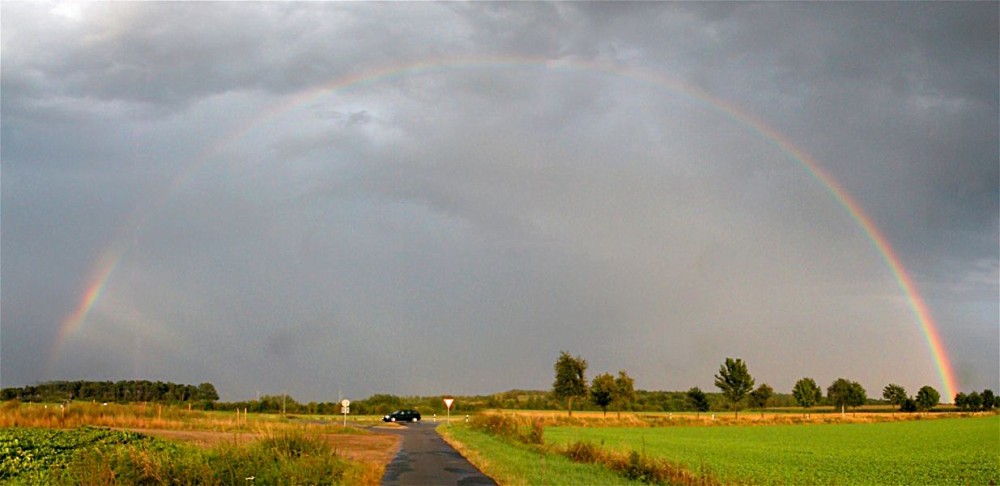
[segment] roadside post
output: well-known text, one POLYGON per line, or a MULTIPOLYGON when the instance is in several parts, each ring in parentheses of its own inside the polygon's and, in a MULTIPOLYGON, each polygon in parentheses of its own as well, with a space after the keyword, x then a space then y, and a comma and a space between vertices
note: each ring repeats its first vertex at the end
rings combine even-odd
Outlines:
POLYGON ((454 398, 450 397, 443 398, 443 400, 446 407, 448 415, 447 418, 449 428, 450 426, 450 410, 454 402, 454 398))
POLYGON ((349 409, 350 401, 347 399, 343 399, 341 402, 341 412, 343 413, 344 417, 344 426, 346 429, 347 416, 349 413, 349 409))

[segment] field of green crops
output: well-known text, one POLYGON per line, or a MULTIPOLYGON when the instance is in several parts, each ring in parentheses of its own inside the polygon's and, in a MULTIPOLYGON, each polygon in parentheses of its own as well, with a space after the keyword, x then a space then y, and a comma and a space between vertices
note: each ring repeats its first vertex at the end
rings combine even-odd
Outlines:
POLYGON ((0 481, 40 484, 52 481, 51 472, 64 469, 73 461, 76 450, 107 450, 111 448, 142 444, 151 440, 135 433, 94 428, 82 428, 75 431, 66 431, 36 428, 0 429, 0 481))
POLYGON ((588 441, 604 447, 620 450, 635 450, 681 464, 693 471, 704 472, 726 483, 789 484, 1000 484, 1000 415, 983 417, 903 421, 899 422, 756 426, 634 428, 546 427, 544 434, 545 443, 563 445, 579 441, 588 441))

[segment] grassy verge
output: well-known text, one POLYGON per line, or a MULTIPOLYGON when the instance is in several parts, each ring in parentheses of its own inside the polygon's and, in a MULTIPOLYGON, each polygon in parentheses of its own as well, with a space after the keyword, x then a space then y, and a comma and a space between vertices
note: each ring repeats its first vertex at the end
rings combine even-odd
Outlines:
POLYGON ((477 414, 503 414, 531 420, 542 420, 545 426, 618 427, 723 426, 733 426, 756 425, 767 426, 785 424, 811 424, 828 423, 833 424, 923 420, 974 416, 970 413, 940 412, 902 413, 892 411, 890 406, 868 406, 843 414, 828 407, 767 409, 763 414, 756 410, 747 410, 740 412, 738 417, 732 412, 628 412, 604 414, 590 411, 574 412, 570 418, 565 411, 531 410, 492 410, 477 414))
POLYGON ((485 474, 503 485, 576 484, 627 485, 641 483, 627 480, 605 467, 593 464, 582 464, 574 462, 564 456, 542 447, 508 441, 473 429, 464 424, 442 425, 437 429, 445 439, 450 444, 485 474))
POLYGON ((650 456, 666 458, 698 473, 708 473, 725 483, 794 484, 1000 484, 1000 415, 896 422, 757 426, 636 428, 546 427, 544 434, 546 444, 567 447, 580 441, 587 441, 607 449, 624 452, 639 451, 650 456))
POLYGON ((84 427, 72 430, 17 428, 0 429, 0 482, 7 484, 43 484, 66 485, 89 484, 197 484, 212 485, 245 484, 250 480, 260 484, 377 484, 381 475, 375 466, 345 460, 335 454, 329 441, 320 435, 291 431, 278 432, 247 444, 224 443, 209 448, 158 439, 131 432, 84 427))

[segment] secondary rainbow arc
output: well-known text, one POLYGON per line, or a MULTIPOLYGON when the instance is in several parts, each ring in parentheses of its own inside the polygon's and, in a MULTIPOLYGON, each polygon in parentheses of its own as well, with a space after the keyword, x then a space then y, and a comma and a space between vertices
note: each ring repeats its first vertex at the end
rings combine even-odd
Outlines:
MULTIPOLYGON (((435 70, 482 67, 494 69, 526 67, 573 71, 593 71, 632 78, 687 97, 704 107, 728 118, 779 148, 811 174, 849 214, 862 230, 886 264, 904 295, 929 349, 938 373, 944 398, 952 398, 959 386, 937 326, 928 306, 920 294, 915 283, 886 237, 860 205, 835 178, 807 153, 782 134, 761 120, 721 98, 651 70, 597 61, 561 60, 515 57, 452 57, 388 66, 342 76, 292 95, 259 113, 201 152, 143 212, 128 221, 131 228, 141 225, 223 149, 241 139, 262 123, 328 93, 360 87, 401 77, 412 76, 435 70)), ((131 248, 122 230, 99 257, 78 304, 61 325, 50 354, 49 369, 54 367, 68 337, 81 327, 91 310, 99 300, 115 269, 131 248)))

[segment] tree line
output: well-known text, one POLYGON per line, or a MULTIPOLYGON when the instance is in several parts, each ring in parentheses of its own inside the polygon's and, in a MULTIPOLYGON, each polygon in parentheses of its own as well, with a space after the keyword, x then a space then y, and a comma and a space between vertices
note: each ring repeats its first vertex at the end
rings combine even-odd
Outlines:
POLYGON ((974 391, 968 394, 960 392, 954 398, 955 405, 962 411, 987 411, 995 407, 1000 409, 1000 396, 996 396, 993 391, 989 389, 985 389, 981 393, 974 391))
MULTIPOLYGON (((568 414, 572 415, 574 401, 588 399, 606 412, 610 404, 617 410, 630 409, 639 396, 633 389, 633 381, 624 370, 619 370, 617 379, 609 373, 598 374, 589 385, 586 378, 587 360, 562 351, 555 364, 555 378, 551 394, 565 403, 568 414)), ((724 402, 737 415, 744 406, 761 410, 773 405, 777 395, 772 387, 766 383, 754 388, 755 380, 748 370, 745 362, 738 358, 726 358, 713 380, 724 402)), ((805 409, 824 404, 844 412, 871 402, 864 387, 857 382, 838 377, 826 390, 825 399, 822 390, 811 377, 803 377, 796 382, 790 394, 796 404, 805 409)), ((903 412, 928 411, 940 403, 940 393, 930 385, 921 387, 915 396, 910 397, 902 386, 890 382, 883 390, 882 399, 903 412)), ((1000 398, 987 388, 984 392, 960 393, 955 396, 955 405, 962 411, 986 411, 1000 407, 1000 398)), ((707 413, 712 407, 708 395, 696 386, 685 392, 687 409, 707 413)))
MULTIPOLYGON (((145 380, 122 380, 117 382, 105 381, 55 381, 22 387, 11 387, 0 389, 0 400, 10 401, 59 403, 73 400, 115 403, 146 402, 181 403, 200 410, 233 410, 237 408, 253 413, 325 414, 334 415, 342 413, 339 400, 302 402, 287 394, 265 394, 255 399, 221 402, 213 384, 203 384, 198 386, 145 380)), ((563 406, 550 392, 542 390, 511 390, 487 395, 457 396, 452 413, 467 413, 489 409, 535 410, 558 410, 563 406)), ((414 408, 426 413, 446 414, 441 396, 402 396, 381 393, 362 399, 351 399, 350 414, 383 415, 402 408, 414 408)), ((687 409, 684 392, 635 390, 636 399, 621 411, 681 411, 687 409)), ((589 401, 578 405, 579 409, 593 411, 601 409, 589 401)), ((718 397, 710 396, 714 403, 718 397)))
MULTIPOLYGON (((588 382, 586 377, 587 361, 563 351, 555 364, 556 379, 551 390, 514 390, 488 395, 457 396, 452 413, 468 413, 486 409, 545 410, 630 411, 667 412, 694 411, 701 412, 729 410, 737 414, 744 407, 755 409, 798 406, 807 409, 822 405, 851 410, 863 405, 890 403, 903 412, 929 410, 940 402, 939 393, 931 386, 922 387, 913 397, 900 385, 889 383, 882 391, 881 399, 867 396, 866 390, 859 383, 843 378, 836 379, 824 392, 812 378, 804 377, 796 382, 790 393, 780 393, 765 383, 754 388, 755 382, 743 360, 726 358, 714 380, 719 392, 706 392, 694 387, 686 391, 655 391, 635 389, 633 380, 625 370, 601 373, 588 382)), ((53 381, 29 386, 0 389, 0 400, 19 400, 25 402, 59 402, 74 400, 120 403, 137 402, 181 403, 201 409, 233 410, 237 408, 254 413, 275 413, 336 415, 342 413, 339 401, 301 403, 288 395, 265 395, 253 400, 221 402, 213 384, 191 385, 145 380, 122 380, 116 381, 53 381)), ((446 414, 441 396, 399 396, 381 393, 351 402, 351 414, 382 415, 402 408, 414 408, 425 414, 446 414)), ((955 406, 962 411, 987 411, 1000 407, 1000 398, 988 389, 980 392, 958 393, 954 398, 955 406)))
MULTIPOLYGON (((341 401, 329 401, 301 403, 289 395, 264 395, 254 400, 214 403, 213 408, 220 410, 240 409, 252 413, 275 413, 319 415, 337 415, 342 413, 341 401)), ((400 409, 418 409, 422 414, 447 413, 443 402, 443 396, 401 396, 379 393, 366 398, 350 400, 349 413, 353 415, 384 415, 400 409)), ((457 400, 451 412, 479 410, 484 398, 462 397, 457 400)))
POLYGON ((207 382, 196 386, 169 382, 141 380, 122 380, 117 382, 107 381, 53 381, 22 387, 12 387, 0 389, 0 400, 18 400, 24 402, 60 402, 76 400, 119 403, 138 402, 186 403, 193 402, 210 403, 218 400, 219 396, 213 384, 207 382))

